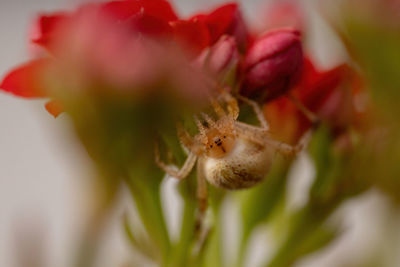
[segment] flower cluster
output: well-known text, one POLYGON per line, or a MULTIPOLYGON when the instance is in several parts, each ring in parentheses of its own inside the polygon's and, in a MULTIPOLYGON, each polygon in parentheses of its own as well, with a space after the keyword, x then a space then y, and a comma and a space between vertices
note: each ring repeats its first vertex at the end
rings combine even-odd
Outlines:
POLYGON ((292 6, 279 6, 274 13, 276 18, 271 22, 266 22, 265 28, 270 30, 255 35, 247 26, 237 4, 229 3, 208 12, 194 15, 188 18, 179 18, 169 3, 163 0, 122 0, 102 3, 85 4, 73 12, 63 12, 41 15, 36 21, 30 41, 42 49, 35 59, 13 70, 5 77, 0 86, 2 90, 27 98, 48 97, 55 99, 46 104, 46 109, 55 116, 62 112, 64 104, 59 100, 60 90, 60 83, 69 84, 62 89, 75 90, 79 88, 111 88, 115 91, 129 93, 148 92, 150 88, 155 88, 168 77, 169 87, 174 89, 169 92, 187 95, 198 101, 210 89, 208 79, 214 79, 222 86, 228 85, 238 93, 269 104, 266 110, 276 132, 284 139, 291 140, 297 137, 310 125, 287 99, 281 97, 291 90, 305 106, 340 127, 344 127, 352 115, 352 89, 345 86, 353 72, 349 67, 343 65, 323 73, 316 71, 311 60, 303 55, 301 16, 292 6), (270 28, 277 25, 284 28, 270 28))

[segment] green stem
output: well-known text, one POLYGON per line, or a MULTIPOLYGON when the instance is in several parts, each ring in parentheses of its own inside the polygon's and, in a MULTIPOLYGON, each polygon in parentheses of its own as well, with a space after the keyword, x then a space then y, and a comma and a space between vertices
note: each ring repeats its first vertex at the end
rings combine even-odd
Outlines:
POLYGON ((160 198, 160 184, 158 183, 151 186, 140 181, 140 179, 131 179, 129 186, 136 204, 139 214, 144 226, 152 241, 160 251, 161 261, 165 267, 169 260, 170 246, 170 241, 168 232, 165 221, 160 198))
MULTIPOLYGON (((176 267, 182 266, 183 267, 187 266, 190 251, 193 241, 195 225, 195 212, 197 207, 197 203, 195 197, 186 196, 186 197, 182 194, 184 201, 184 206, 182 222, 180 235, 180 239, 174 248, 174 258, 171 266, 176 267)), ((195 180, 194 173, 187 178, 190 180, 195 180)), ((189 183, 191 181, 181 181, 185 183, 189 183)), ((188 187, 186 186, 190 186, 186 184, 182 186, 188 187)))

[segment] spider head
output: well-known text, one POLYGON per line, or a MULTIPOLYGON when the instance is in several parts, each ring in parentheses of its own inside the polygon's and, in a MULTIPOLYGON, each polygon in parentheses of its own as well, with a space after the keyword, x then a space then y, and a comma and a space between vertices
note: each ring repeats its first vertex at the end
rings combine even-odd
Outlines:
POLYGON ((206 132, 207 140, 205 144, 205 153, 208 157, 217 158, 221 158, 227 155, 233 148, 235 144, 235 135, 229 129, 225 129, 211 128, 206 132))

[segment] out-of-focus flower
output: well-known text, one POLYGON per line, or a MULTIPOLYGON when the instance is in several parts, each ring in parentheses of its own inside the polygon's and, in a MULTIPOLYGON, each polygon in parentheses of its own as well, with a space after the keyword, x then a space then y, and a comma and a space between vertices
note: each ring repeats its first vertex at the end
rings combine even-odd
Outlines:
POLYGON ((359 89, 355 87, 354 80, 356 76, 355 71, 345 64, 340 65, 327 71, 321 72, 316 69, 315 68, 310 60, 306 59, 305 61, 304 74, 298 85, 299 86, 293 90, 306 107, 317 114, 324 120, 329 121, 332 127, 338 130, 340 130, 351 124, 353 118, 354 100, 354 90, 359 89))
POLYGON ((190 52, 195 55, 199 54, 201 51, 210 45, 211 39, 209 31, 205 23, 196 19, 191 19, 189 20, 177 20, 170 23, 173 30, 175 40, 179 43, 190 52))
POLYGON ((41 74, 47 65, 49 60, 43 59, 38 59, 27 63, 10 72, 3 80, 1 84, 1 88, 5 91, 21 97, 30 98, 45 97, 46 93, 43 87, 43 77, 41 77, 41 74))
POLYGON ((207 14, 196 14, 191 18, 197 20, 202 21, 206 24, 209 30, 211 39, 211 44, 217 42, 221 36, 225 34, 233 36, 236 40, 238 46, 243 52, 246 48, 250 37, 249 35, 247 27, 244 22, 242 15, 238 6, 236 3, 229 3, 219 7, 207 14))
POLYGON ((236 43, 235 39, 231 36, 223 35, 216 44, 209 48, 203 51, 195 61, 195 65, 206 68, 211 74, 218 75, 224 74, 229 71, 235 68, 239 61, 239 54, 236 43))
MULTIPOLYGON (((108 86, 138 88, 142 87, 147 88, 144 81, 154 81, 162 77, 171 77, 172 72, 176 82, 185 82, 177 86, 198 95, 202 92, 198 85, 205 84, 194 78, 195 74, 188 66, 190 65, 185 58, 191 54, 197 54, 210 44, 210 37, 209 28, 202 22, 194 20, 179 20, 169 3, 163 0, 135 1, 126 0, 101 3, 86 4, 71 13, 60 12, 40 16, 35 25, 31 37, 31 41, 47 50, 48 54, 41 54, 39 58, 12 71, 6 76, 0 86, 1 89, 22 97, 50 97, 55 92, 51 87, 49 91, 48 77, 52 75, 55 80, 54 66, 63 71, 58 71, 69 83, 73 75, 80 75, 71 80, 82 82, 82 76, 86 81, 95 79, 98 85, 105 81, 108 86), (53 67, 53 72, 49 75, 44 65, 53 67), (179 47, 184 47, 186 51, 179 51, 179 47)), ((49 108, 55 106, 49 104, 46 109, 51 111, 58 110, 52 114, 59 115, 59 109, 49 108)), ((104 85, 97 87, 102 89, 104 85)))
POLYGON ((169 95, 169 100, 178 97, 190 101, 201 100, 207 89, 203 79, 203 74, 192 67, 186 53, 180 47, 170 43, 170 39, 154 39, 152 35, 138 35, 137 31, 132 34, 130 25, 115 24, 112 18, 90 11, 66 22, 60 28, 55 41, 53 50, 56 57, 53 67, 55 71, 47 75, 52 82, 49 93, 56 95, 66 92, 77 94, 87 91, 92 95, 101 94, 122 95, 139 98, 155 95, 169 95), (61 91, 58 87, 56 77, 60 80, 64 80, 66 84, 70 84, 70 89, 63 85, 61 91))
POLYGON ((265 101, 269 101, 287 92, 298 80, 301 74, 303 62, 303 55, 300 34, 296 29, 280 29, 269 32, 257 39, 249 49, 246 54, 243 65, 243 70, 244 80, 241 91, 244 95, 260 98, 265 101))
MULTIPOLYGON (((298 84, 292 91, 293 95, 299 99, 302 104, 317 115, 320 119, 331 127, 334 133, 338 135, 350 126, 354 124, 356 112, 355 107, 356 95, 360 91, 357 73, 347 65, 343 64, 326 71, 318 71, 307 57, 304 61, 304 70, 301 78, 298 84)), ((293 144, 312 124, 288 98, 282 97, 266 105, 265 109, 265 113, 270 122, 273 134, 276 134, 276 137, 293 144)))
POLYGON ((62 12, 57 13, 52 14, 39 16, 34 24, 30 35, 30 39, 32 43, 39 45, 46 48, 49 48, 54 40, 55 36, 54 35, 61 23, 63 23, 69 16, 69 14, 62 12))

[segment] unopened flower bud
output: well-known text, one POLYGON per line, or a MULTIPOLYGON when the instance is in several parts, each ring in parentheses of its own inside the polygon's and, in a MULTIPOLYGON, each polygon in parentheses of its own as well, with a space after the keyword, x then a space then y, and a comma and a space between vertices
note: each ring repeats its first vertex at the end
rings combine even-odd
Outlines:
POLYGON ((217 43, 210 48, 204 50, 196 60, 196 65, 205 68, 213 74, 217 75, 224 74, 230 70, 235 67, 239 60, 239 55, 236 42, 233 36, 223 35, 217 42, 217 43))
POLYGON ((265 101, 271 100, 285 93, 296 83, 300 76, 303 63, 303 55, 300 34, 297 30, 289 29, 280 29, 268 33, 256 40, 253 45, 249 48, 244 60, 243 70, 244 74, 244 81, 241 89, 241 93, 248 96, 260 98, 265 101))

